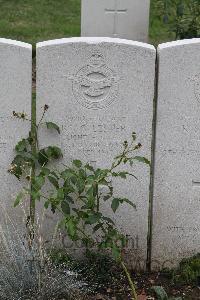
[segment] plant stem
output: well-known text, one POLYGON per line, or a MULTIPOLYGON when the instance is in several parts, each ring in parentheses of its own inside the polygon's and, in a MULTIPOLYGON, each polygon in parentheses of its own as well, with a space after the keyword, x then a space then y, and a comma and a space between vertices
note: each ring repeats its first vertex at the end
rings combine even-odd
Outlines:
POLYGON ((126 266, 122 260, 121 261, 121 265, 124 271, 129 283, 130 289, 131 287, 131 292, 132 300, 136 300, 138 299, 137 296, 135 285, 131 278, 130 274, 126 266))
MULTIPOLYGON (((36 151, 37 143, 37 135, 36 116, 36 99, 35 95, 32 95, 31 112, 31 139, 32 137, 31 152, 33 156, 35 156, 37 149, 36 151)), ((30 236, 30 240, 33 240, 34 236, 34 232, 35 214, 35 198, 34 200, 32 196, 30 196, 30 226, 29 230, 30 230, 29 234, 30 236)), ((35 164, 33 164, 31 171, 31 192, 33 192, 34 188, 33 182, 35 177, 35 164)))
POLYGON ((99 212, 100 208, 100 201, 99 192, 98 183, 97 186, 97 212, 99 212))

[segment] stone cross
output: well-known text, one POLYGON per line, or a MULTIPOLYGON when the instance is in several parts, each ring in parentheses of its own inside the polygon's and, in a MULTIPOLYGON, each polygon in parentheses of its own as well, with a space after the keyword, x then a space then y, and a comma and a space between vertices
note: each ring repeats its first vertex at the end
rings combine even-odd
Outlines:
POLYGON ((117 30, 118 22, 118 18, 119 14, 125 14, 127 13, 127 9, 118 9, 118 0, 115 0, 115 5, 113 9, 106 8, 105 11, 105 13, 108 13, 113 14, 114 19, 113 26, 113 35, 116 36, 117 36, 117 30))
POLYGON ((150 0, 82 0, 81 19, 81 36, 86 37, 115 37, 132 40, 146 42, 148 41, 149 13, 150 4, 150 0))

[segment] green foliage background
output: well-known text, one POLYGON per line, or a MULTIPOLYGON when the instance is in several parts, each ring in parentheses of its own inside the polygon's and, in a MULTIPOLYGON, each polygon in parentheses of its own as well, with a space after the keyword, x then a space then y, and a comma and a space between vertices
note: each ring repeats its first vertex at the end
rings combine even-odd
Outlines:
MULTIPOLYGON (((0 37, 9 38, 19 40, 33 44, 40 41, 58 38, 76 36, 80 36, 80 28, 81 0, 4 0, 0 0, 0 37)), ((170 7, 170 13, 172 13, 169 20, 174 20, 175 9, 173 5, 181 1, 179 0, 151 0, 150 29, 150 42, 156 45, 161 42, 169 41, 175 39, 175 35, 172 31, 171 24, 163 24, 163 7, 165 1, 169 2, 168 7, 170 7)), ((195 2, 199 3, 200 0, 183 0, 184 3, 191 4, 195 2)), ((187 15, 191 13, 188 10, 187 15)))

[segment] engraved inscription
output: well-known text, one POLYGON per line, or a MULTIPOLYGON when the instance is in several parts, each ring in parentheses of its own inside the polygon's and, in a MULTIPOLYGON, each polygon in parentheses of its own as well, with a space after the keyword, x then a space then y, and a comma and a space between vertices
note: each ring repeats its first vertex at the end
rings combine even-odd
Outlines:
POLYGON ((113 15, 114 20, 113 21, 113 36, 117 36, 118 34, 117 28, 118 26, 118 18, 119 14, 125 14, 127 13, 127 9, 118 9, 118 0, 115 0, 115 5, 113 9, 107 9, 106 7, 105 12, 107 15, 108 13, 113 15))
POLYGON ((199 74, 195 76, 194 79, 194 87, 196 99, 200 102, 200 74, 199 74))
POLYGON ((84 157, 88 160, 95 160, 101 155, 105 155, 108 157, 110 154, 113 158, 114 153, 118 152, 122 145, 123 136, 125 135, 127 130, 126 125, 126 116, 122 116, 118 117, 114 116, 91 117, 81 116, 73 116, 67 118, 67 126, 63 126, 62 129, 65 135, 67 141, 67 147, 66 151, 68 151, 67 156, 70 152, 74 152, 74 149, 79 149, 84 157), (74 126, 75 126, 78 131, 74 132, 74 126))
POLYGON ((106 66, 103 56, 99 53, 94 53, 91 57, 86 65, 81 68, 73 78, 73 92, 78 102, 83 106, 89 109, 102 109, 108 106, 116 99, 118 91, 118 82, 117 77, 114 72, 106 66))
MULTIPOLYGON (((1 133, 0 140, 0 151, 5 151, 7 149, 7 145, 12 142, 13 138, 13 136, 6 133, 5 134, 5 130, 4 128, 4 132, 2 135, 1 133)), ((4 117, 0 116, 0 127, 3 128, 7 127, 6 123, 11 123, 13 119, 9 117, 5 117, 4 115, 4 117)))

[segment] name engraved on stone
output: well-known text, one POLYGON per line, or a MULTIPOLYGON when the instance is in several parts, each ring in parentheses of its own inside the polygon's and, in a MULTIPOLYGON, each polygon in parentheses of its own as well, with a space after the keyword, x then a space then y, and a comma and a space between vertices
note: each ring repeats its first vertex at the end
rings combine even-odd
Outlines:
POLYGON ((126 16, 127 10, 128 9, 118 9, 118 0, 115 0, 115 4, 113 9, 110 9, 106 8, 105 11, 106 14, 112 14, 113 18, 113 36, 118 36, 118 29, 117 31, 118 25, 118 18, 120 14, 125 14, 126 16))
POLYGON ((107 116, 94 118, 92 117, 88 118, 79 116, 67 118, 69 126, 63 126, 62 129, 65 134, 66 138, 70 143, 73 148, 76 145, 83 148, 83 153, 92 153, 96 152, 96 154, 103 153, 108 153, 120 148, 121 144, 121 139, 118 135, 123 133, 126 129, 126 116, 116 117, 111 117, 107 116), (72 122, 76 124, 76 128, 78 129, 78 133, 74 133, 73 126, 72 129, 70 125, 72 122), (113 140, 105 140, 105 136, 110 137, 111 134, 114 137, 113 140))
POLYGON ((91 57, 86 65, 79 69, 79 70, 73 78, 73 92, 76 99, 82 106, 88 109, 102 109, 108 106, 117 98, 118 90, 118 79, 113 70, 106 66, 103 55, 99 53, 94 53, 91 57))

